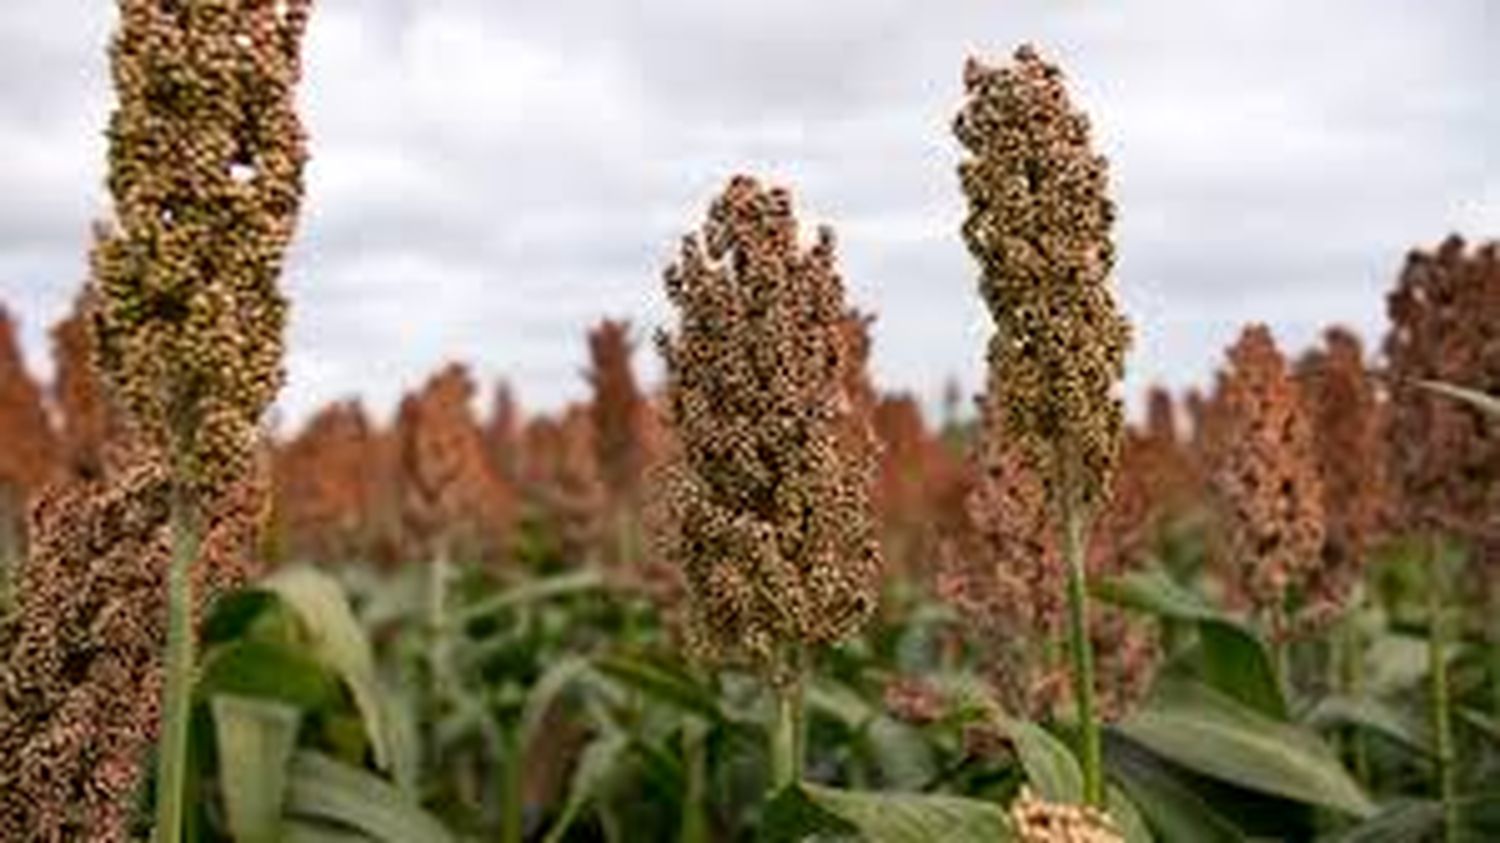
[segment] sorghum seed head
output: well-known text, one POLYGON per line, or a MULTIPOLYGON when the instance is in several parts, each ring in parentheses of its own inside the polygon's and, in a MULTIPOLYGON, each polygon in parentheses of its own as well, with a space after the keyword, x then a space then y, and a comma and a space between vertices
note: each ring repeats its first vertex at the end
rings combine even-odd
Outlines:
POLYGON ((598 465, 611 496, 618 502, 632 500, 637 493, 646 458, 642 430, 645 420, 646 407, 629 361, 635 349, 628 322, 605 319, 589 331, 590 370, 586 373, 593 392, 589 406, 598 465))
POLYGON ((331 562, 359 555, 372 535, 377 485, 380 481, 377 434, 357 400, 332 403, 315 413, 297 436, 279 448, 276 454, 276 479, 279 521, 293 556, 331 562))
POLYGON ((1116 211, 1107 193, 1107 162, 1092 151, 1088 119, 1071 105, 1059 70, 1023 45, 1008 68, 991 69, 971 59, 963 74, 968 99, 954 122, 954 133, 969 154, 958 169, 969 212, 962 229, 965 242, 982 269, 980 289, 997 329, 989 345, 989 390, 1003 415, 1003 429, 1056 498, 1090 508, 1107 494, 1123 422, 1121 402, 1115 394, 1130 339, 1129 325, 1118 312, 1107 280, 1115 259, 1111 231, 1116 211))
POLYGON ((1024 786, 1010 806, 1010 817, 1017 839, 1023 843, 1124 843, 1124 839, 1109 816, 1101 810, 1088 806, 1049 802, 1037 796, 1024 786))
POLYGON ((57 466, 57 439, 44 405, 41 387, 25 368, 11 317, 0 307, 0 436, 4 443, 0 448, 0 509, 14 507, 19 515, 24 510, 25 502, 56 474, 57 466))
POLYGON ((812 248, 800 247, 790 193, 780 188, 765 189, 751 177, 737 175, 713 204, 700 236, 684 238, 678 260, 665 274, 666 289, 679 314, 678 330, 658 337, 667 372, 669 412, 679 446, 669 468, 664 497, 668 513, 657 536, 660 554, 683 568, 690 596, 690 635, 698 653, 715 661, 754 664, 774 681, 784 678, 788 646, 834 641, 857 629, 873 610, 881 560, 869 501, 875 468, 874 438, 867 420, 860 424, 848 389, 855 352, 849 347, 843 284, 836 270, 832 230, 821 229, 812 248))
POLYGON ((303 131, 293 106, 293 89, 298 80, 300 44, 311 0, 215 0, 207 3, 119 0, 120 20, 109 54, 118 101, 110 122, 108 187, 114 199, 114 219, 98 229, 91 264, 97 307, 95 330, 102 370, 139 431, 174 459, 180 481, 202 506, 246 472, 262 414, 280 386, 285 304, 276 283, 297 219, 306 154, 303 131))

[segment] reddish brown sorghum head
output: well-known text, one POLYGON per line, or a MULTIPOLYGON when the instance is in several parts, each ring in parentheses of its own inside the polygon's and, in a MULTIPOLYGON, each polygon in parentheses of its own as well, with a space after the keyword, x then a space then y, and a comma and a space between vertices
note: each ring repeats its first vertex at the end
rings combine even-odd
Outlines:
POLYGON ((1116 209, 1107 194, 1107 162, 1092 151, 1088 119, 1071 105, 1058 68, 1045 62, 1030 45, 1017 49, 1011 66, 993 70, 971 59, 964 70, 967 99, 953 130, 969 155, 958 168, 970 212, 963 225, 964 241, 982 268, 980 289, 997 329, 989 344, 989 392, 1002 417, 1000 427, 1059 503, 1090 509, 1107 494, 1123 422, 1121 403, 1116 394, 1130 337, 1128 325, 1118 312, 1107 281, 1115 259, 1111 231, 1116 209))
POLYGON ((1009 812, 1012 826, 1019 843, 1124 843, 1124 838, 1108 815, 1099 809, 1089 806, 1049 802, 1037 796, 1024 786, 1011 805, 1009 812))
POLYGON ((1471 251, 1454 235, 1433 252, 1411 251, 1395 288, 1386 301, 1390 324, 1384 347, 1389 376, 1391 480, 1395 486, 1400 526, 1415 531, 1444 530, 1486 544, 1500 540, 1500 432, 1492 419, 1464 403, 1433 394, 1419 386, 1423 379, 1450 383, 1494 395, 1500 394, 1500 244, 1492 242, 1471 251))
POLYGON ((174 459, 176 478, 202 508, 248 470, 263 413, 280 387, 285 302, 276 285, 300 207, 305 140, 292 97, 300 72, 299 52, 311 0, 217 0, 211 3, 119 0, 120 17, 109 55, 118 101, 110 122, 108 187, 114 199, 114 218, 98 230, 92 258, 92 289, 96 300, 95 329, 101 369, 140 432, 174 459))
POLYGON ((875 468, 874 433, 852 421, 855 397, 845 392, 854 355, 847 342, 843 283, 836 269, 832 230, 823 227, 811 249, 800 246, 790 192, 737 175, 713 204, 700 236, 684 238, 678 260, 665 273, 666 290, 679 315, 677 331, 660 335, 672 424, 680 447, 669 471, 665 494, 668 513, 656 538, 663 557, 683 567, 690 595, 690 635, 696 653, 716 661, 755 665, 775 681, 786 678, 791 648, 841 639, 861 626, 874 608, 881 560, 869 499, 875 468))
POLYGON ((618 502, 630 501, 636 496, 646 460, 642 428, 645 422, 646 405, 635 379, 630 360, 635 348, 628 322, 605 319, 588 333, 590 364, 587 377, 592 389, 592 399, 589 406, 597 464, 611 497, 618 502))
POLYGON ((502 381, 496 385, 490 414, 484 425, 484 433, 487 451, 493 470, 502 481, 514 488, 520 485, 520 460, 521 410, 512 388, 508 382, 502 381))
POLYGON ((407 395, 401 402, 395 424, 402 521, 425 553, 448 552, 451 542, 473 541, 483 545, 504 544, 515 513, 514 492, 491 471, 482 433, 471 409, 475 386, 464 366, 452 363, 430 378, 417 393, 407 395))
POLYGON ((7 506, 15 508, 13 515, 23 517, 25 501, 55 475, 57 468, 57 439, 43 402, 42 390, 25 367, 11 317, 0 307, 0 438, 5 443, 0 449, 0 511, 7 506))
POLYGON ((926 725, 941 719, 949 709, 949 702, 942 689, 921 677, 893 677, 886 682, 883 689, 883 700, 885 709, 898 719, 917 725, 926 725))
POLYGON ((874 408, 873 422, 881 448, 875 500, 883 531, 887 569, 891 576, 930 578, 941 539, 954 520, 953 501, 963 496, 953 488, 965 480, 960 462, 934 431, 927 430, 918 401, 908 394, 882 396, 874 408))
MULTIPOLYGON (((0 840, 128 840, 127 826, 145 750, 155 737, 167 600, 170 482, 159 461, 142 449, 133 455, 118 453, 106 462, 106 480, 73 480, 50 488, 39 500, 33 515, 33 543, 20 572, 17 607, 0 627, 0 753, 10 761, 0 770, 0 840)), ((251 471, 216 500, 216 509, 207 515, 201 561, 193 567, 199 611, 215 592, 244 584, 255 571, 249 547, 264 515, 264 474, 258 459, 251 471)))
POLYGON ((278 449, 276 456, 276 480, 279 521, 291 556, 328 561, 346 560, 362 553, 372 536, 376 487, 380 480, 376 433, 357 400, 333 403, 316 412, 298 435, 278 449))
POLYGON ((1292 600, 1303 597, 1310 577, 1319 565, 1324 537, 1323 493, 1312 432, 1299 389, 1269 331, 1264 325, 1248 326, 1228 352, 1228 368, 1221 379, 1222 437, 1214 449, 1212 481, 1223 515, 1226 576, 1230 599, 1251 609, 1276 636, 1285 636, 1292 600))
POLYGON ((1335 327, 1324 333, 1324 347, 1311 350, 1299 360, 1296 373, 1312 428, 1323 491, 1323 507, 1326 527, 1320 563, 1309 578, 1302 621, 1314 625, 1331 618, 1345 603, 1362 574, 1366 552, 1388 508, 1387 445, 1384 428, 1385 406, 1373 376, 1366 367, 1359 337, 1347 329, 1335 327))
POLYGON ((60 413, 62 449, 70 472, 77 476, 92 478, 101 476, 104 470, 106 444, 125 435, 122 418, 106 390, 94 361, 94 341, 88 289, 78 298, 70 315, 52 328, 52 343, 54 366, 54 398, 60 413))
POLYGON ((524 488, 541 521, 551 533, 566 561, 572 564, 592 563, 603 541, 608 507, 608 492, 598 461, 593 413, 587 404, 571 404, 554 417, 536 417, 528 423, 522 433, 521 468, 524 488))

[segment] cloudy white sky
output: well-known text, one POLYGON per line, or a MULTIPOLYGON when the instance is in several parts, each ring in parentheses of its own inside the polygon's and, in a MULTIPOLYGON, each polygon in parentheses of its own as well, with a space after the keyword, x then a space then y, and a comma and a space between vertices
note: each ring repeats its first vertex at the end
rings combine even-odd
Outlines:
MULTIPOLYGON (((301 104, 314 141, 303 225, 286 281, 295 304, 284 414, 296 419, 322 401, 358 392, 380 411, 446 359, 468 360, 486 382, 509 376, 528 405, 548 407, 582 394, 583 329, 602 315, 629 316, 644 335, 670 317, 658 279, 677 242, 732 172, 748 171, 794 187, 803 219, 837 226, 843 267, 855 303, 877 312, 875 362, 879 380, 935 399, 947 375, 976 386, 988 327, 957 227, 962 214, 949 121, 960 99, 960 65, 969 52, 999 59, 1028 39, 1064 66, 1110 160, 1120 209, 1118 289, 1137 330, 1130 389, 1156 380, 1179 386, 1204 378, 1243 321, 1268 321, 1286 346, 1299 347, 1335 320, 1378 334, 1385 292, 1407 248, 1459 231, 1474 239, 1500 236, 1500 5, 1486 0, 1259 0, 1253 3, 949 0, 317 0, 301 104)), ((89 220, 105 211, 102 129, 111 103, 104 49, 115 15, 107 0, 3 0, 0 4, 0 301, 20 315, 27 354, 45 372, 46 326, 62 316, 81 279, 89 220)), ((639 357, 649 376, 658 368, 648 341, 639 357)))

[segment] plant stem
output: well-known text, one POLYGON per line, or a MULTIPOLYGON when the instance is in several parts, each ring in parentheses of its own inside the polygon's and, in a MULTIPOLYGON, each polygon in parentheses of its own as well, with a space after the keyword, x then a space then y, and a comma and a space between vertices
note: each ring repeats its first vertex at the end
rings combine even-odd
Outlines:
POLYGON ((522 843, 523 839, 524 783, 521 739, 519 726, 514 724, 502 725, 505 752, 502 774, 501 843, 522 843))
POLYGON ((173 550, 168 579, 168 623, 164 665, 163 693, 156 789, 156 818, 154 839, 158 843, 179 843, 183 838, 190 716, 194 658, 191 567, 197 555, 199 539, 190 503, 182 489, 173 493, 171 518, 173 550))
POLYGON ((1105 804, 1102 771, 1102 757, 1100 733, 1095 711, 1093 654, 1088 621, 1086 566, 1086 518, 1077 502, 1069 502, 1064 508, 1063 549, 1068 569, 1068 602, 1070 649, 1080 740, 1079 754, 1082 762, 1086 804, 1102 808, 1105 804))
POLYGON ((690 720, 685 724, 683 736, 687 781, 681 808, 679 843, 705 843, 710 839, 706 809, 707 791, 707 730, 703 724, 690 720))
POLYGON ((1443 808, 1443 840, 1450 843, 1457 839, 1456 784, 1453 740, 1449 708, 1450 693, 1445 649, 1447 624, 1446 597, 1446 580, 1438 537, 1429 538, 1427 548, 1428 578, 1427 589, 1429 624, 1429 670, 1436 767, 1439 793, 1443 808))
POLYGON ((776 718, 771 738, 771 791, 773 796, 801 780, 803 763, 802 755, 803 685, 798 664, 795 678, 776 692, 777 701, 776 718))
POLYGON ((445 540, 439 544, 436 552, 428 567, 427 592, 428 662, 429 690, 434 707, 440 703, 444 689, 446 652, 445 647, 446 625, 447 581, 449 570, 448 545, 445 540))

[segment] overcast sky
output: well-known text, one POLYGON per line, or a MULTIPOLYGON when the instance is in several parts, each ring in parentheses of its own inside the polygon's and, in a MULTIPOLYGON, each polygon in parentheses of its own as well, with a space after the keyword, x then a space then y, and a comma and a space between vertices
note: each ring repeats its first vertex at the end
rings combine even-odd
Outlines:
MULTIPOLYGON (((316 0, 301 100, 314 145, 302 226, 286 280, 294 306, 284 415, 295 420, 323 401, 358 392, 380 411, 447 359, 468 360, 486 383, 506 375, 530 407, 549 407, 583 394, 584 328, 604 314, 631 317, 643 338, 640 363, 651 378, 659 371, 648 332, 669 318, 659 272, 730 175, 741 170, 793 187, 803 221, 836 225, 844 273, 855 304, 876 312, 874 366, 882 385, 913 389, 932 402, 950 374, 977 387, 988 325, 957 228, 962 214, 949 121, 959 102, 965 54, 1001 59, 1027 39, 1065 67, 1076 99, 1090 111, 1120 205, 1118 291, 1137 330, 1129 389, 1159 380, 1178 387, 1206 378, 1243 321, 1268 321, 1285 347, 1302 347, 1328 322, 1350 323, 1374 338, 1382 328, 1384 295, 1407 249, 1458 231, 1473 239, 1500 237, 1500 5, 1486 0, 1208 3, 972 0, 316 0)), ((0 301, 19 315, 32 366, 45 372, 46 327, 63 315, 81 280, 89 221, 104 212, 102 131, 111 103, 105 54, 115 6, 105 0, 3 0, 0 4, 0 301)))

